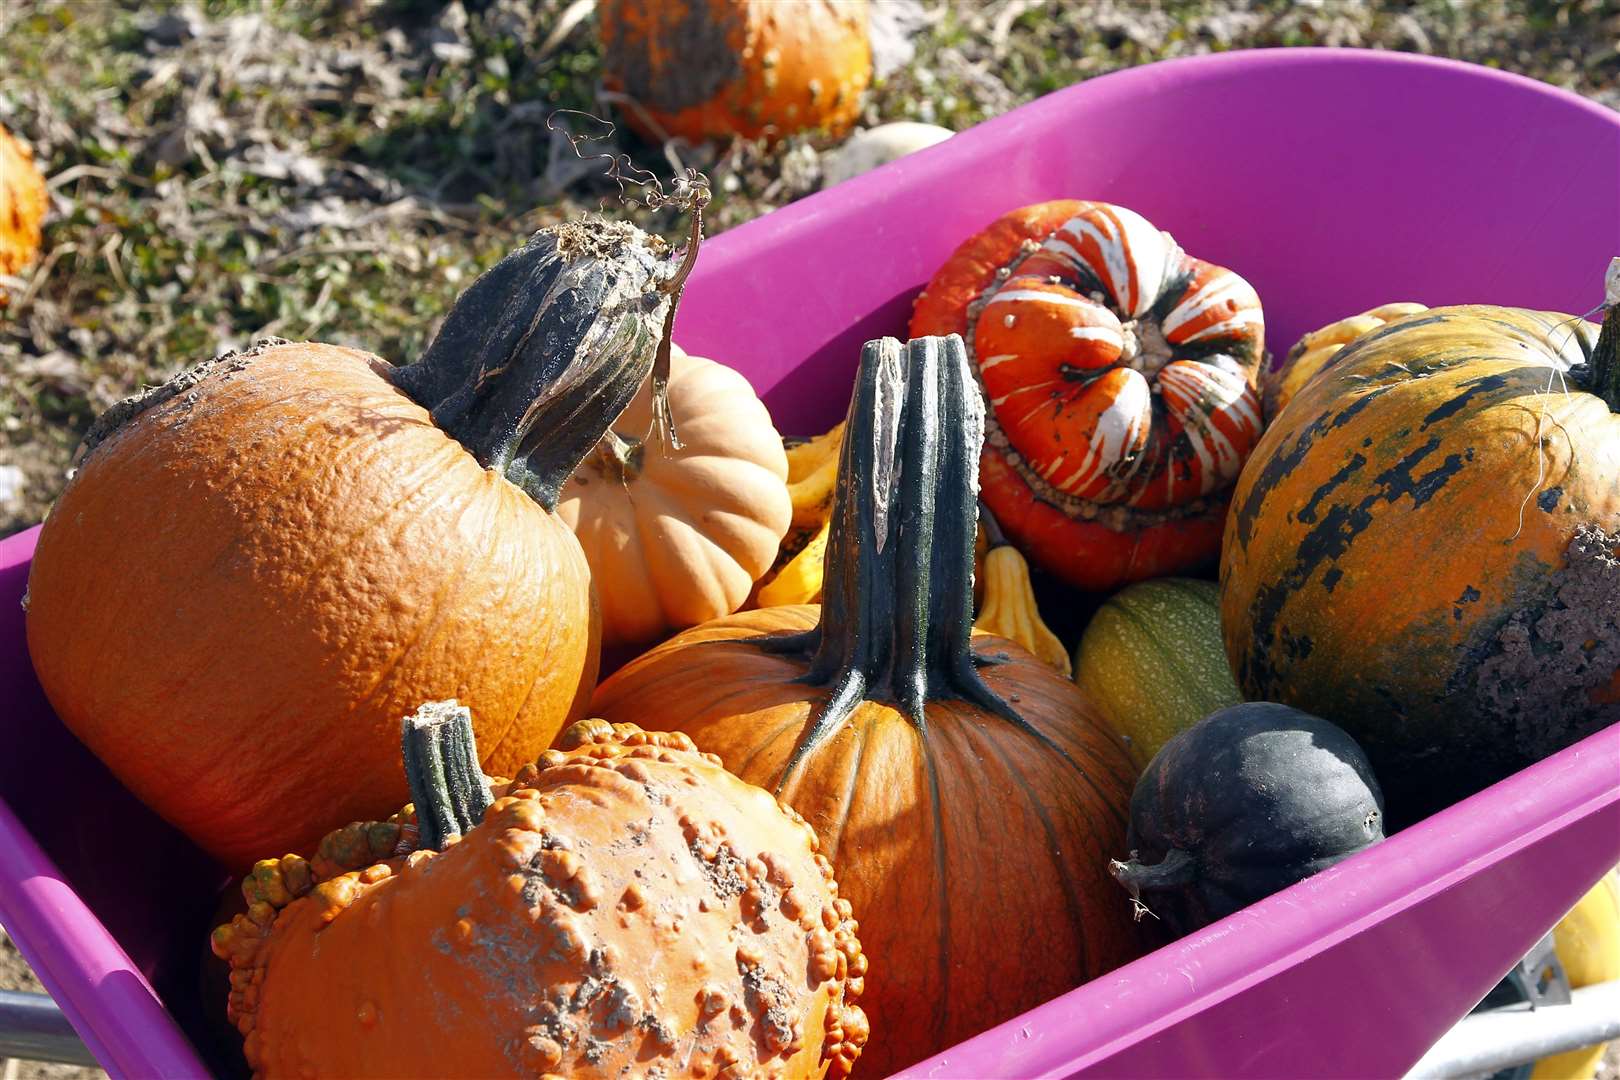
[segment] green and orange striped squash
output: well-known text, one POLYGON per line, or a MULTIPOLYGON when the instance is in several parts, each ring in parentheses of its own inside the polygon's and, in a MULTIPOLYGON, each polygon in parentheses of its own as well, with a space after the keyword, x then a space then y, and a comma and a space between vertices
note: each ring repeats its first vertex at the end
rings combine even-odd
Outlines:
POLYGON ((984 500, 1016 546, 1040 566, 1080 588, 1102 591, 1140 580, 1186 571, 1216 560, 1230 488, 1263 429, 1262 411, 1254 380, 1263 349, 1263 315, 1256 291, 1235 272, 1184 253, 1171 237, 1129 209, 1107 203, 1058 200, 1011 211, 960 245, 917 298, 910 328, 911 336, 961 334, 991 408, 981 468, 984 500))
POLYGON ((1219 588, 1212 580, 1165 578, 1133 584, 1108 599, 1095 613, 1083 633, 1074 660, 1074 679, 1100 707, 1126 743, 1137 766, 1143 769, 1167 740, 1215 711, 1242 701, 1229 667, 1221 636, 1219 588))
POLYGON ((1221 579, 1224 642, 1240 687, 1250 699, 1282 702, 1335 721, 1365 746, 1399 820, 1428 814, 1620 718, 1620 307, 1611 307, 1601 330, 1575 316, 1495 306, 1460 306, 1419 312, 1360 338, 1303 388, 1268 430, 1239 481, 1225 538, 1221 579))

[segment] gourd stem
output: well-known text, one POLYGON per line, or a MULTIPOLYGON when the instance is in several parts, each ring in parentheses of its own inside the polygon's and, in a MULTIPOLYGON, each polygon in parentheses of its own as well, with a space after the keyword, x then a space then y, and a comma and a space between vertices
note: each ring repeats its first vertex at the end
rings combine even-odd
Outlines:
POLYGON ((402 722, 402 746, 405 770, 418 821, 419 848, 443 851, 449 840, 467 833, 478 824, 493 801, 489 783, 479 767, 470 711, 453 700, 426 703, 402 722))
POLYGON ((986 504, 980 499, 978 507, 979 521, 985 530, 988 546, 992 549, 1005 546, 1009 543, 997 519, 986 504))
POLYGON ((1143 891, 1178 888, 1191 882, 1195 878, 1196 864, 1192 855, 1180 849, 1168 849, 1162 860, 1155 864, 1147 864, 1137 861, 1134 851, 1129 861, 1110 860, 1109 868, 1113 876, 1137 899, 1143 891))
POLYGON ((867 699, 889 700, 919 728, 926 728, 926 702, 947 697, 966 699, 1023 727, 1026 722, 980 680, 971 647, 978 460, 984 433, 984 406, 958 335, 901 342, 887 337, 865 345, 845 429, 826 555, 827 570, 820 623, 807 634, 748 640, 769 651, 807 654, 810 662, 803 682, 831 687, 800 738, 779 780, 785 785, 805 758, 867 699))
POLYGON ((1620 413, 1620 302, 1608 305, 1596 345, 1588 362, 1591 384, 1591 391, 1607 404, 1611 412, 1620 413))
POLYGON ((668 338, 678 294, 697 252, 692 244, 678 266, 665 258, 663 245, 627 223, 585 218, 542 231, 482 276, 455 302, 436 337, 416 363, 393 371, 394 385, 430 412, 434 423, 466 448, 483 466, 497 471, 551 511, 565 483, 627 405, 662 355, 663 382, 667 382, 668 338))

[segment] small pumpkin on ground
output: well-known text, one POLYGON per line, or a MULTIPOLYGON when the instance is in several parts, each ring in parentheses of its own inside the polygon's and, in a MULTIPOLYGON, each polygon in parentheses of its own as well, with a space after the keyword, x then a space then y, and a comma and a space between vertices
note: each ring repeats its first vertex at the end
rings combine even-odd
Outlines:
POLYGON ((728 366, 673 348, 667 394, 670 414, 679 431, 680 447, 672 446, 654 420, 652 383, 648 380, 564 487, 556 511, 579 539, 598 586, 604 646, 641 643, 737 610, 772 563, 793 516, 786 481, 788 469, 780 435, 746 379, 728 366))
POLYGON ((566 481, 650 372, 696 243, 696 217, 687 260, 677 265, 662 242, 629 225, 588 218, 545 230, 478 280, 457 303, 421 360, 403 369, 357 350, 316 343, 270 342, 207 362, 106 413, 87 438, 88 453, 43 526, 29 576, 27 634, 35 672, 59 717, 135 795, 230 868, 240 868, 264 852, 306 849, 336 822, 379 816, 405 796, 395 756, 397 717, 424 699, 456 695, 477 710, 488 770, 507 773, 535 755, 583 708, 598 670, 598 621, 588 566, 572 531, 551 512, 566 481))
POLYGON ((1424 305, 1412 302, 1395 302, 1377 307, 1365 312, 1339 320, 1303 336, 1280 361, 1268 363, 1262 368, 1259 379, 1262 401, 1268 422, 1277 415, 1303 386, 1322 371, 1332 366, 1341 350, 1356 339, 1395 320, 1427 310, 1424 305))
POLYGON ((1075 685, 1012 641, 972 633, 972 574, 977 500, 974 480, 983 428, 982 405, 959 338, 868 343, 849 410, 827 552, 824 604, 750 610, 686 631, 627 665, 597 688, 594 714, 688 733, 744 778, 776 793, 816 826, 845 894, 860 913, 862 942, 874 965, 862 1000, 877 1033, 862 1067, 882 1077, 1135 957, 1142 944, 1106 875, 1105 858, 1123 842, 1125 801, 1134 771, 1122 747, 1075 685))
POLYGON ((259 862, 242 884, 249 910, 213 932, 212 949, 231 964, 229 1017, 244 1034, 246 1060, 259 1077, 561 1076, 605 1078, 665 1071, 697 1076, 847 1076, 865 1043, 867 1026, 858 1001, 866 967, 854 921, 809 826, 767 794, 734 778, 683 736, 588 720, 567 730, 554 748, 506 782, 481 775, 468 712, 451 701, 425 705, 404 723, 405 768, 413 803, 385 821, 354 824, 325 836, 312 859, 291 855, 259 862))
POLYGON ((1238 484, 1222 556, 1222 623, 1226 650, 1240 688, 1250 699, 1279 701, 1331 718, 1361 743, 1378 773, 1398 826, 1432 813, 1620 718, 1620 308, 1616 304, 1598 329, 1574 316, 1491 306, 1439 307, 1360 337, 1299 393, 1264 438, 1238 484))
POLYGON ((1185 254, 1172 238, 1129 209, 1105 203, 1058 200, 1011 211, 959 246, 916 299, 911 335, 962 334, 991 409, 982 467, 983 498, 1015 544, 1037 564, 1079 588, 1104 591, 1137 580, 1185 571, 1217 557, 1230 488, 1263 429, 1254 379, 1264 346, 1261 302, 1250 285, 1234 272, 1185 254))
POLYGON ((1197 579, 1168 578, 1132 584, 1104 602, 1086 626, 1074 660, 1075 681, 1096 701, 1125 741, 1137 766, 1142 769, 1169 739, 1215 711, 1242 702, 1228 664, 1221 635, 1219 590, 1216 583, 1197 579))
MULTIPOLYGON (((48 207, 47 187, 30 150, 0 125, 0 275, 18 275, 35 261, 41 245, 43 220, 48 207)), ((0 307, 6 303, 5 293, 0 290, 0 307)))
POLYGON ((1223 708, 1167 741, 1138 780, 1132 798, 1127 860, 1110 862, 1111 871, 1130 896, 1179 936, 1205 926, 1316 873, 1383 839, 1383 800, 1377 780, 1356 742, 1331 723, 1282 705, 1261 702, 1223 708))
POLYGON ((814 128, 841 137, 859 116, 861 97, 873 77, 867 0, 807 0, 789 5, 768 0, 603 0, 597 5, 607 85, 631 99, 621 111, 632 128, 651 138, 680 137, 695 141, 712 138, 782 136, 814 128))

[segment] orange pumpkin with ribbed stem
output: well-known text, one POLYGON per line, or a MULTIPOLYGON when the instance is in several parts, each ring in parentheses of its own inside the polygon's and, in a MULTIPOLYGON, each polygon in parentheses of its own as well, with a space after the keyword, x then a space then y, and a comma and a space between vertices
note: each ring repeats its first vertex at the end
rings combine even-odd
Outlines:
POLYGON ((605 0, 597 6, 608 85, 631 99, 619 110, 633 128, 653 138, 680 137, 695 141, 711 138, 781 136, 815 128, 835 137, 846 133, 859 115, 861 96, 873 77, 865 0, 605 0))
POLYGON ((211 947, 231 965, 228 1014, 245 1037, 244 1053, 256 1077, 432 1077, 565 1076, 593 1080, 630 1076, 837 1078, 849 1074, 868 1032, 858 1001, 866 968, 854 921, 807 824, 764 792, 736 779, 682 735, 585 721, 509 782, 482 776, 468 712, 452 701, 427 704, 405 721, 404 752, 412 804, 386 821, 354 824, 324 837, 311 860, 294 855, 260 861, 242 884, 248 911, 213 932, 211 947))
POLYGON ((991 409, 981 475, 985 501, 1019 549, 1044 568, 1080 588, 1106 590, 1140 579, 1181 572, 1216 559, 1230 489, 1264 426, 1254 378, 1263 348, 1263 315, 1254 289, 1234 272, 1185 254, 1169 236, 1129 209, 1105 203, 1058 200, 1011 211, 961 245, 916 299, 911 335, 962 334, 991 409))
MULTIPOLYGON (((18 275, 32 263, 38 255, 42 236, 42 224, 48 205, 47 187, 29 149, 0 126, 0 274, 18 275)), ((5 292, 0 290, 0 305, 5 304, 5 292)))
POLYGON ((1262 441, 1237 487, 1223 552, 1221 618, 1226 654, 1247 698, 1281 702, 1326 717, 1347 731, 1367 750, 1397 826, 1422 817, 1620 719, 1620 296, 1600 330, 1570 315, 1491 306, 1437 308, 1397 320, 1354 341, 1292 399, 1262 441))
POLYGON ((876 1035, 862 1066, 879 1077, 962 1040, 1135 957, 1140 943, 1105 868, 1112 845, 1122 844, 1134 767, 1075 684, 1011 641, 971 632, 977 460, 983 429, 982 404, 958 338, 900 343, 889 338, 866 346, 849 414, 828 547, 824 603, 751 610, 689 630, 633 662, 598 687, 591 711, 600 716, 686 732, 744 778, 778 794, 816 827, 846 895, 860 916, 863 947, 873 962, 863 1001, 876 1035))
POLYGON ((477 281, 458 302, 422 359, 401 369, 352 348, 278 342, 210 361, 107 413, 87 437, 88 453, 43 526, 30 572, 27 635, 35 672, 60 718, 135 795, 232 869, 266 853, 306 848, 337 822, 379 816, 405 797, 397 762, 397 718, 424 698, 457 696, 477 710, 488 770, 508 772, 535 756, 584 705, 598 671, 598 623, 589 569, 571 530, 551 512, 563 484, 652 368, 682 274, 661 242, 628 225, 588 219, 544 231, 477 281))

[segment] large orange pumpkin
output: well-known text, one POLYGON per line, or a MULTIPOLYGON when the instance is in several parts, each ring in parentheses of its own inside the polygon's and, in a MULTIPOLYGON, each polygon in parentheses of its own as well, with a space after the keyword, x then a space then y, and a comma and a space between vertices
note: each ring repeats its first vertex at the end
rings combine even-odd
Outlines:
POLYGON ((793 514, 786 481, 788 467, 783 445, 767 411, 744 376, 721 363, 673 349, 667 393, 671 418, 679 430, 677 447, 655 425, 651 380, 644 386, 565 486, 556 511, 575 531, 600 587, 604 646, 649 643, 672 629, 683 629, 737 610, 775 559, 793 514))
POLYGON ((599 687, 591 709, 603 717, 687 732, 744 778, 775 792, 814 825, 861 922, 862 943, 874 967, 863 998, 875 1035, 864 1066, 879 1077, 957 1042, 1132 958, 1139 947, 1128 915, 1106 870, 1109 852, 1122 844, 1134 768, 1076 685, 1011 641, 971 633, 976 463, 983 429, 982 406, 958 338, 900 344, 891 339, 867 345, 848 419, 828 550, 825 604, 751 610, 687 631, 630 664, 599 687))
MULTIPOLYGON (((41 227, 48 205, 47 187, 29 149, 0 126, 0 274, 17 275, 33 262, 40 248, 42 233, 41 227)), ((0 290, 0 306, 5 302, 4 292, 0 290)))
POLYGON ((779 136, 816 128, 836 137, 847 131, 859 115, 860 99, 872 76, 867 0, 601 0, 598 9, 608 84, 632 99, 622 113, 633 127, 651 137, 677 136, 696 141, 709 138, 779 136))
POLYGON ((1258 298, 1250 284, 1231 271, 1185 254, 1170 237, 1127 208, 1102 203, 1061 200, 1013 210, 961 245, 916 299, 911 335, 962 334, 991 408, 981 476, 986 503, 1018 547, 1046 569, 1079 587, 1104 591, 1138 579, 1177 573, 1216 559, 1231 486, 1260 435, 1263 415, 1253 383, 1263 344, 1263 318, 1258 298))
POLYGON ((248 910, 214 931, 211 947, 231 965, 228 1015, 245 1036, 244 1053, 256 1077, 575 1077, 596 1080, 633 1076, 822 1078, 847 1076, 866 1039, 866 1020, 857 1004, 867 966, 850 912, 804 819, 723 770, 714 755, 698 753, 686 736, 586 721, 565 732, 557 748, 494 787, 479 773, 469 717, 455 702, 438 702, 407 718, 404 749, 413 804, 386 821, 353 824, 324 838, 312 860, 292 855, 260 862, 242 884, 248 910))
POLYGON ((1223 555, 1221 620, 1228 658, 1248 699, 1282 702, 1325 717, 1349 732, 1367 750, 1397 823, 1411 821, 1486 785, 1620 718, 1620 308, 1617 303, 1596 335, 1591 324, 1564 314, 1489 306, 1441 307, 1403 318, 1354 341, 1292 399, 1262 441, 1237 487, 1223 555))
POLYGON ((582 707, 598 668, 597 622, 588 566, 570 529, 551 513, 562 485, 650 371, 677 274, 661 243, 630 226, 586 219, 543 232, 480 279, 458 303, 422 360, 404 369, 348 347, 277 342, 208 362, 104 416, 87 439, 88 453, 45 523, 31 569, 27 626, 30 652, 42 685, 63 722, 141 799, 227 865, 311 845, 334 823, 379 816, 406 794, 396 763, 397 718, 424 698, 456 696, 477 710, 487 769, 508 772, 535 756, 582 707))

